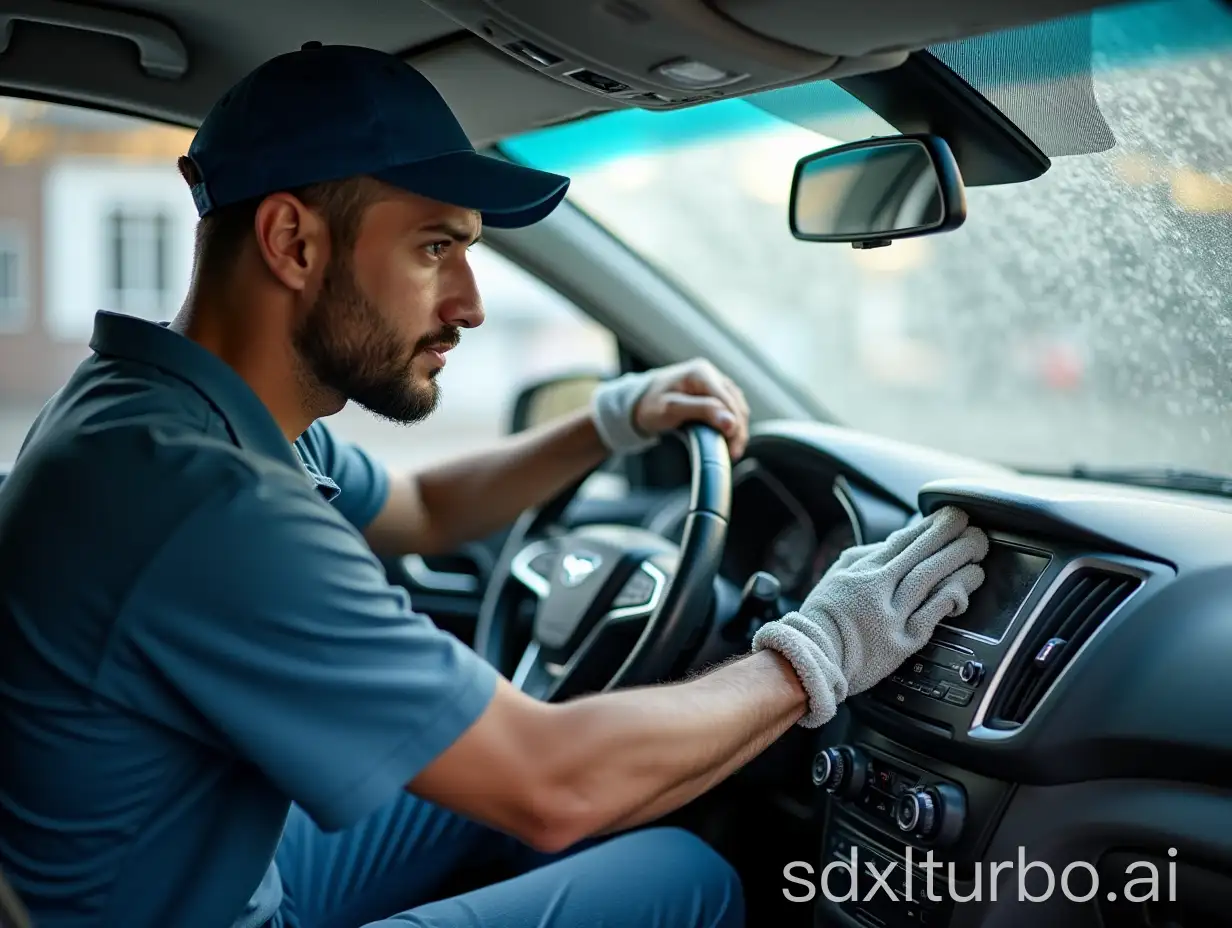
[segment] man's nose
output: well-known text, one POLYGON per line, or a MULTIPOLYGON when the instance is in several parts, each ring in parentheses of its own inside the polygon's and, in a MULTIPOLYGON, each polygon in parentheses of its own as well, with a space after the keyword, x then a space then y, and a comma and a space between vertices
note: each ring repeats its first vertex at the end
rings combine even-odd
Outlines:
POLYGON ((476 292, 472 297, 448 300, 441 312, 442 322, 462 328, 476 328, 485 321, 485 313, 480 296, 476 292))
POLYGON ((486 318, 482 300, 473 271, 468 262, 464 262, 459 268, 454 281, 453 292, 445 302, 441 315, 443 322, 463 328, 473 328, 482 324, 486 318))

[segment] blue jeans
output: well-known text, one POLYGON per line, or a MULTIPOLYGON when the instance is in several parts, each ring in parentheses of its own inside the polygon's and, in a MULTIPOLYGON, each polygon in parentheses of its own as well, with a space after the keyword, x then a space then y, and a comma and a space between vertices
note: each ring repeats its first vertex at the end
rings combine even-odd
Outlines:
POLYGON ((343 832, 324 834, 298 806, 293 806, 276 858, 286 891, 282 914, 287 928, 553 928, 635 928, 744 928, 744 900, 739 880, 732 868, 711 848, 689 832, 674 828, 650 828, 614 836, 556 856, 541 854, 514 839, 408 794, 343 832), (442 892, 497 870, 506 878, 441 899, 442 892))

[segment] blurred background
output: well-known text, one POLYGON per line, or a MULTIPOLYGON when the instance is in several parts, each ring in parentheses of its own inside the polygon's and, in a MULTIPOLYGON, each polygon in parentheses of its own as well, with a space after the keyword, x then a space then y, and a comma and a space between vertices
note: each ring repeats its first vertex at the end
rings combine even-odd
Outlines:
MULTIPOLYGON (((1166 466, 1232 471, 1232 79, 1232 14, 1211 0, 1143 4, 933 51, 1016 120, 1052 158, 1052 168, 1035 182, 968 190, 968 222, 956 232, 869 251, 792 241, 785 213, 795 160, 839 141, 895 131, 833 84, 817 84, 674 113, 620 112, 510 140, 508 156, 573 175, 573 201, 694 295, 773 369, 812 396, 834 419, 858 428, 1025 467, 1166 466)), ((102 307, 167 320, 181 306, 190 270, 195 211, 174 163, 192 137, 185 131, 43 103, 0 99, 0 462, 12 460, 37 410, 87 353, 94 312, 102 307)), ((441 377, 443 401, 437 415, 413 427, 392 425, 350 406, 330 423, 393 464, 411 466, 482 445, 504 432, 517 388, 535 379, 582 368, 616 369, 614 338, 541 282, 479 245, 472 254, 488 317, 483 327, 466 333, 441 377)))
MULTIPOLYGON (((191 197, 174 164, 190 143, 192 133, 132 119, 42 103, 0 99, 0 462, 12 462, 37 411, 88 353, 96 310, 109 309, 157 320, 170 319, 178 311, 189 284, 196 216, 191 197)), ((392 464, 411 466, 479 447, 505 433, 517 389, 524 383, 577 369, 616 370, 616 340, 557 293, 494 252, 479 245, 472 249, 472 261, 488 315, 485 325, 466 332, 441 376, 442 403, 434 417, 414 426, 392 425, 351 404, 329 422, 340 435, 362 442, 367 449, 392 464)))
POLYGON ((1019 466, 1063 470, 1075 465, 1192 468, 1232 473, 1232 8, 1216 0, 1166 0, 1109 7, 1097 12, 933 47, 929 51, 1003 111, 1052 162, 1045 175, 1024 183, 967 188, 967 222, 956 231, 871 250, 797 242, 788 234, 787 207, 794 164, 801 157, 834 144, 897 131, 833 82, 817 82, 671 113, 617 112, 509 141, 509 152, 530 163, 574 173, 571 198, 699 298, 782 373, 796 381, 839 421, 865 430, 1019 466))

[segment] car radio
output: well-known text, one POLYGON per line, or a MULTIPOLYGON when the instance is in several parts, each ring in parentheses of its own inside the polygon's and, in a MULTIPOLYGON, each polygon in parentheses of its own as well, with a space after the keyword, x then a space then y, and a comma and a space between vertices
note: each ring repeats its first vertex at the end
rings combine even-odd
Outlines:
POLYGON ((973 649, 935 639, 884 681, 891 685, 879 689, 878 694, 888 697, 891 702, 905 703, 907 693, 915 693, 925 698, 963 707, 969 705, 977 689, 986 677, 985 666, 973 649))
POLYGON ((1050 553, 996 536, 982 564, 986 580, 971 596, 967 611, 940 624, 929 643, 869 692, 873 698, 952 729, 966 729, 975 711, 979 696, 1008 651, 1012 631, 1020 624, 1027 605, 1054 557, 1050 553))

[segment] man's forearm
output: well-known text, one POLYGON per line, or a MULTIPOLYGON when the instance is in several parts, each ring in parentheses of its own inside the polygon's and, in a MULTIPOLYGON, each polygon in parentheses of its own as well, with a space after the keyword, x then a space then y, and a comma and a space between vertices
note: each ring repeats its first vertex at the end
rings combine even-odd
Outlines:
POLYGON ((791 665, 776 652, 758 651, 687 682, 590 695, 560 704, 546 704, 530 698, 501 678, 486 710, 472 726, 407 785, 417 795, 513 835, 542 850, 558 851, 586 838, 645 823, 687 803, 743 766, 804 716, 806 695, 791 665))
POLYGON ((563 800, 578 809, 580 832, 575 839, 626 828, 649 822, 683 805, 715 786, 764 750, 802 717, 806 708, 806 696, 792 667, 778 654, 767 651, 753 654, 686 683, 629 690, 580 699, 562 706, 560 728, 553 739, 560 753, 549 761, 550 774, 560 779, 563 800))
POLYGON ((452 551, 463 543, 484 537, 512 521, 521 511, 544 502, 602 462, 608 453, 587 411, 583 411, 557 421, 503 440, 487 450, 437 464, 413 474, 396 475, 391 493, 391 503, 366 533, 373 548, 383 555, 432 554, 452 551))

